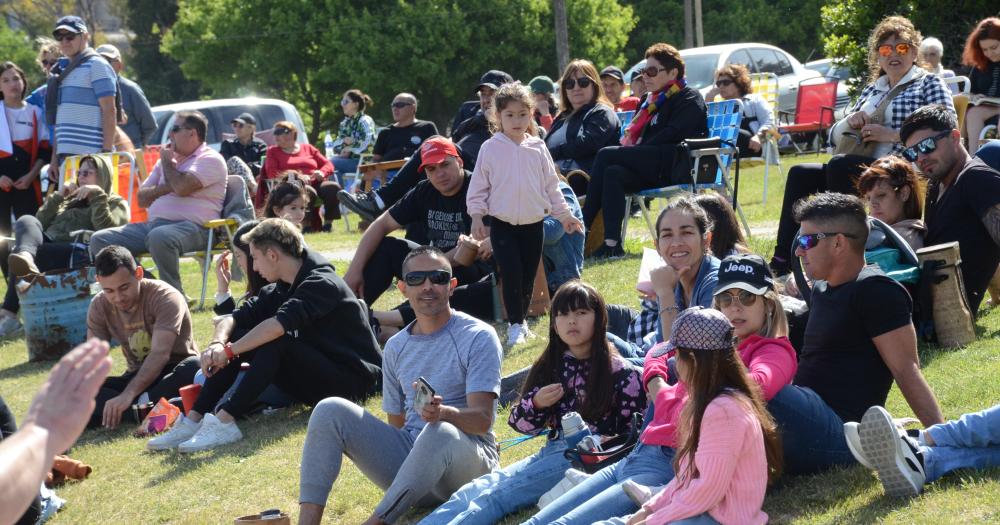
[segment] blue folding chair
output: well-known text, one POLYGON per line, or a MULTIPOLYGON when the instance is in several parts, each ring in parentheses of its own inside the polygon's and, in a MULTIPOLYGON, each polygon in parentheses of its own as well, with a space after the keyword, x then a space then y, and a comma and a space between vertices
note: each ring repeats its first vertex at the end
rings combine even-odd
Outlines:
POLYGON ((623 137, 628 127, 631 123, 634 118, 636 111, 622 111, 616 113, 621 125, 620 138, 623 137))
MULTIPOLYGON (((682 193, 694 193, 698 191, 711 190, 717 191, 731 198, 733 206, 742 221, 746 234, 750 237, 750 228, 743 212, 737 201, 738 176, 739 168, 737 162, 735 186, 729 179, 729 170, 733 160, 738 154, 736 144, 742 118, 742 103, 737 99, 706 103, 708 136, 721 138, 721 146, 716 148, 706 148, 689 151, 692 159, 691 184, 681 184, 639 191, 626 197, 626 210, 630 209, 633 198, 637 201, 652 238, 656 239, 656 230, 649 210, 644 200, 659 198, 667 199, 682 193), (714 157, 718 166, 716 179, 709 183, 697 183, 697 176, 701 159, 708 156, 714 157)), ((628 219, 623 224, 622 239, 626 238, 628 219)))

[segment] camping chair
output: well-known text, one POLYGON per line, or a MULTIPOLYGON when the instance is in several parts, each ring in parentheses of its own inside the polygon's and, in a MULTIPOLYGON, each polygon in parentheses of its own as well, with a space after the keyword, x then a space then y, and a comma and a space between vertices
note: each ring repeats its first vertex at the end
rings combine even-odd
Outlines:
MULTIPOLYGON (((738 100, 726 100, 718 102, 711 102, 706 104, 708 119, 708 136, 721 139, 720 147, 695 149, 689 150, 692 163, 691 173, 692 182, 645 190, 626 196, 626 211, 630 208, 632 201, 636 199, 653 240, 657 237, 655 226, 649 210, 644 202, 646 198, 659 198, 668 199, 681 193, 692 193, 705 190, 717 191, 731 198, 733 206, 741 219, 748 237, 750 236, 750 228, 737 199, 739 166, 737 162, 735 184, 729 181, 729 171, 733 158, 738 156, 736 141, 742 118, 742 103, 738 100), (716 168, 716 176, 713 182, 698 182, 699 174, 716 168), (706 166, 701 166, 702 157, 709 157, 705 162, 706 166)), ((628 219, 623 224, 622 239, 626 238, 628 219)))
POLYGON ((616 112, 616 114, 619 119, 621 127, 620 138, 623 137, 628 127, 631 123, 634 118, 636 111, 622 111, 620 112, 616 112))
POLYGON ((66 158, 63 165, 63 174, 58 183, 57 191, 61 191, 66 183, 75 181, 81 159, 88 156, 99 156, 106 159, 111 168, 111 191, 125 198, 131 215, 135 208, 134 199, 137 195, 135 177, 137 172, 135 156, 130 152, 123 151, 95 154, 74 155, 66 158))
POLYGON ((955 85, 963 84, 964 87, 959 88, 957 93, 953 94, 953 102, 956 112, 958 125, 958 129, 964 133, 964 120, 969 104, 969 95, 971 86, 971 82, 967 76, 956 76, 943 79, 946 85, 954 89, 955 85))
MULTIPOLYGON (((800 81, 799 86, 793 123, 779 126, 778 132, 783 134, 800 133, 815 133, 814 146, 814 152, 820 152, 824 141, 821 137, 834 123, 838 78, 817 78, 800 81)), ((792 143, 798 153, 805 153, 793 139, 792 143)), ((781 111, 786 117, 790 114, 781 111)))
MULTIPOLYGON (((740 161, 763 162, 764 166, 764 178, 762 203, 766 205, 768 184, 769 168, 772 164, 777 166, 779 178, 781 174, 780 155, 778 148, 777 139, 780 135, 777 130, 777 126, 779 116, 778 105, 779 86, 778 77, 773 73, 755 73, 750 75, 752 92, 761 96, 772 108, 772 120, 775 125, 763 137, 761 155, 757 157, 741 157, 740 161)), ((741 134, 748 134, 747 130, 741 130, 741 134)))

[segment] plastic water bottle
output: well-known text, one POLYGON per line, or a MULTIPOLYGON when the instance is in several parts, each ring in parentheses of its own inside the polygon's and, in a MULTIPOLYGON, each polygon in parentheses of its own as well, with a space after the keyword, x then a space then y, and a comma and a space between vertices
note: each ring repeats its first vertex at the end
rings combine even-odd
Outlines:
POLYGON ((592 434, 579 413, 573 412, 569 412, 562 417, 561 424, 563 437, 566 441, 569 448, 574 448, 584 438, 592 434))
POLYGON ((332 159, 335 154, 334 150, 333 139, 329 131, 327 131, 324 137, 325 155, 328 159, 332 159))

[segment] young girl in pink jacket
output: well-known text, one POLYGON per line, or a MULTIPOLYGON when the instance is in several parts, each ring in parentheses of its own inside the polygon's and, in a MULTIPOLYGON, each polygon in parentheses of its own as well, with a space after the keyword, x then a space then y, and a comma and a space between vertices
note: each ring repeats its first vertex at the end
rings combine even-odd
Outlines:
POLYGON ((523 342, 530 334, 525 319, 533 289, 534 279, 541 257, 543 242, 543 220, 548 214, 556 217, 563 225, 567 233, 583 231, 583 224, 573 216, 558 188, 559 179, 545 143, 537 137, 537 129, 533 119, 533 98, 528 88, 518 83, 502 85, 494 96, 491 126, 498 132, 481 146, 467 195, 467 208, 472 220, 472 235, 480 240, 490 237, 503 285, 502 292, 504 305, 510 325, 508 332, 508 347, 523 342), (484 216, 491 216, 489 228, 484 223, 484 216))

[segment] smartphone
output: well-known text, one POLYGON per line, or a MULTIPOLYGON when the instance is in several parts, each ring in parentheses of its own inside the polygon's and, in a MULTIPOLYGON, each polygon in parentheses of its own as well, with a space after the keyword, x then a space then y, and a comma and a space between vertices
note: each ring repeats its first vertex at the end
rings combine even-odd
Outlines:
POLYGON ((425 405, 431 402, 435 394, 435 390, 427 381, 424 377, 420 377, 417 379, 416 392, 413 404, 414 412, 421 413, 425 405))

